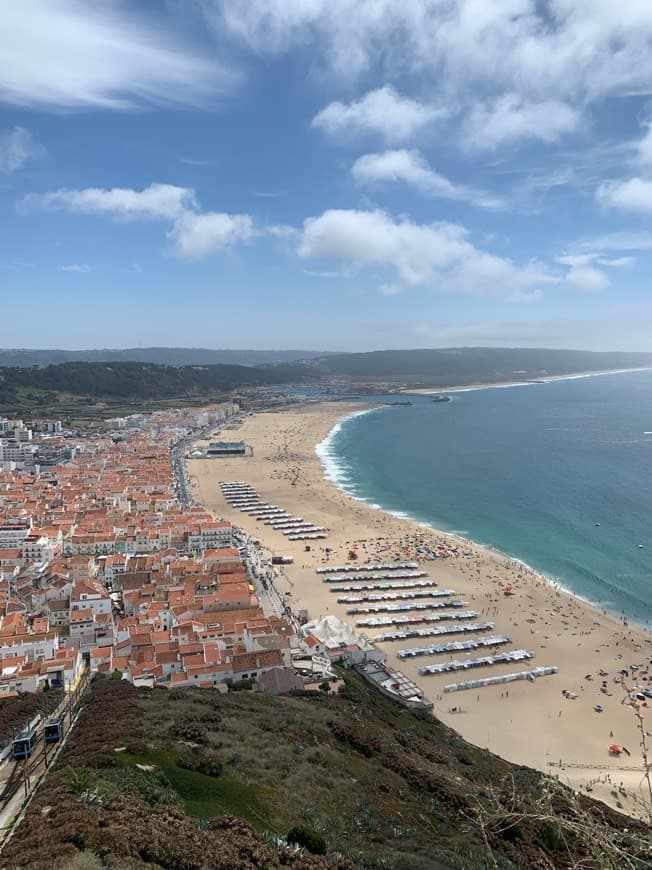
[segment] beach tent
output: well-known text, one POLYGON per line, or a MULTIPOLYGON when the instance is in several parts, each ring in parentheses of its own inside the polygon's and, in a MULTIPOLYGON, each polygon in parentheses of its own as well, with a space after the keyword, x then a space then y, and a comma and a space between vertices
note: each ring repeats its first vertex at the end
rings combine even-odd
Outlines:
POLYGON ((617 744, 614 743, 609 746, 608 749, 610 753, 616 755, 620 755, 622 751, 621 747, 617 744))

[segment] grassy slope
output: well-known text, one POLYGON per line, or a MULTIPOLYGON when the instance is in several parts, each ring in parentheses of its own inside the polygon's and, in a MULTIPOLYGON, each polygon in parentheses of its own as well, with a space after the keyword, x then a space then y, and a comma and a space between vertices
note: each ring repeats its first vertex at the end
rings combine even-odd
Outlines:
POLYGON ((3 867, 67 867, 83 853, 88 867, 244 868, 290 866, 298 867, 453 868, 574 867, 587 858, 586 867, 628 866, 619 859, 611 866, 600 842, 650 867, 652 832, 640 823, 627 820, 628 833, 622 833, 622 817, 587 799, 574 800, 572 794, 534 771, 517 767, 469 745, 442 724, 419 718, 381 697, 355 675, 348 675, 344 698, 309 694, 275 699, 248 693, 221 694, 210 691, 138 691, 123 683, 100 680, 93 685, 88 708, 55 770, 42 785, 25 818, 0 858, 3 867), (323 837, 329 850, 325 859, 307 854, 297 858, 271 845, 260 834, 283 835, 295 825, 306 825, 323 837), (491 810, 484 835, 478 823, 478 807, 491 810), (550 803, 554 811, 549 819, 535 816, 550 803), (515 800, 518 815, 509 817, 515 800))

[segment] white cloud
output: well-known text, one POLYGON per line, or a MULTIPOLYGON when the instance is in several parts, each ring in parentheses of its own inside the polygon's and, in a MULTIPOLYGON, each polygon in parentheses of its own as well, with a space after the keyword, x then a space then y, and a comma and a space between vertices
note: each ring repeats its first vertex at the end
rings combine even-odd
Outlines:
POLYGON ((44 156, 45 150, 40 144, 36 142, 29 131, 22 127, 16 127, 0 135, 0 173, 11 174, 24 166, 29 160, 44 156))
POLYGON ((431 168, 427 162, 417 150, 401 149, 363 155, 354 164, 351 171, 354 179, 358 184, 364 184, 390 182, 402 182, 414 188, 424 195, 435 197, 468 201, 482 207, 493 208, 501 207, 502 201, 497 198, 454 184, 431 168))
POLYGON ((586 254, 567 254, 557 257, 556 261, 561 264, 574 268, 588 266, 598 257, 598 253, 588 253, 586 254))
POLYGON ((303 273, 311 277, 328 278, 340 278, 345 277, 346 273, 339 271, 330 271, 326 270, 322 271, 309 270, 305 269, 303 273))
POLYGON ((355 161, 351 171, 355 181, 362 184, 367 183, 392 181, 406 183, 423 193, 450 198, 458 198, 457 189, 450 181, 433 170, 418 151, 401 149, 363 155, 355 161))
POLYGON ((395 220, 383 211, 329 210, 317 217, 307 218, 297 253, 304 258, 336 259, 360 267, 367 266, 390 267, 399 279, 382 283, 380 290, 388 296, 407 286, 429 285, 445 291, 505 296, 538 288, 542 284, 555 284, 559 279, 535 261, 520 267, 509 260, 475 248, 468 240, 464 227, 448 223, 418 224, 406 219, 395 220))
MULTIPOLYGON (((280 54, 296 47, 306 46, 314 50, 314 59, 322 62, 344 80, 358 74, 369 67, 372 57, 378 52, 389 55, 392 50, 386 38, 395 23, 399 24, 403 9, 392 0, 275 0, 204 0, 202 6, 218 37, 227 34, 240 40, 256 51, 265 54, 280 54)), ((403 48, 399 38, 396 45, 397 53, 403 48)), ((414 7, 414 0, 407 0, 414 7)))
POLYGON ((652 5, 646 0, 630 0, 620 4, 610 0, 460 0, 264 0, 202 0, 204 8, 219 37, 227 34, 259 53, 278 54, 299 48, 307 51, 312 62, 331 71, 343 81, 380 68, 386 76, 402 72, 429 73, 438 93, 452 96, 514 92, 535 102, 552 99, 579 105, 608 95, 644 91, 649 94, 652 77, 652 5))
POLYGON ((232 87, 236 80, 234 74, 193 47, 182 46, 162 30, 164 16, 160 9, 148 19, 137 12, 127 12, 122 3, 79 0, 18 0, 20 2, 3 4, 0 34, 0 101, 29 107, 108 108, 123 108, 146 103, 199 104, 232 87))
POLYGON ((393 265, 404 284, 413 285, 425 283, 437 268, 448 267, 463 257, 473 248, 465 238, 464 228, 450 224, 418 225, 406 220, 395 222, 382 211, 333 210, 326 211, 319 217, 309 218, 305 221, 298 254, 303 257, 334 258, 360 265, 393 265))
POLYGON ((505 144, 528 139, 532 139, 550 143, 577 129, 580 123, 580 114, 563 102, 552 100, 534 102, 523 99, 514 93, 503 95, 490 105, 478 105, 474 108, 461 131, 461 140, 464 147, 472 149, 494 149, 505 144))
POLYGON ((24 212, 39 209, 54 211, 66 211, 71 213, 104 215, 119 219, 130 220, 169 220, 197 207, 197 201, 193 189, 171 185, 154 183, 140 191, 128 188, 87 188, 79 190, 65 188, 42 194, 28 194, 19 203, 19 210, 24 212))
POLYGON ((348 104, 333 102, 320 111, 313 119, 311 125, 334 137, 350 138, 361 133, 372 133, 380 135, 390 142, 402 142, 412 137, 422 128, 447 114, 445 109, 427 105, 401 95, 390 84, 369 92, 359 100, 348 104))
POLYGON ((609 279, 605 272, 588 265, 578 265, 570 269, 566 276, 566 281, 577 290, 588 292, 598 292, 606 289, 609 285, 609 279))
POLYGON ((652 233, 647 231, 619 231, 583 240, 577 247, 599 251, 608 250, 620 251, 647 250, 652 250, 652 233))
POLYGON ((598 202, 607 207, 628 211, 652 213, 652 180, 639 177, 635 177, 622 181, 603 182, 597 189, 596 196, 598 202))
MULTIPOLYGON (((78 190, 63 189, 42 194, 28 194, 18 204, 19 211, 26 213, 38 209, 104 216, 119 220, 160 221, 172 222, 172 226, 166 236, 174 242, 176 253, 182 257, 201 257, 250 238, 254 233, 253 220, 249 215, 239 214, 232 215, 218 212, 202 212, 193 189, 164 184, 153 184, 140 191, 128 188, 115 188, 111 189, 89 188, 78 190)), ((270 233, 281 235, 281 227, 272 227, 270 233)))
POLYGON ((403 149, 393 151, 385 151, 375 154, 366 154, 358 158, 351 169, 354 181, 358 184, 370 184, 388 182, 401 182, 414 188, 424 195, 448 199, 462 200, 486 208, 502 208, 503 202, 497 197, 453 183, 433 169, 425 158, 416 150, 403 149))
POLYGON ((266 233, 276 238, 283 239, 287 239, 296 237, 299 231, 293 226, 281 224, 267 226, 265 229, 266 233))
POLYGON ((646 131, 642 138, 635 143, 635 152, 636 162, 647 167, 652 167, 652 124, 648 121, 645 125, 646 131))
POLYGON ((537 261, 532 261, 520 266, 509 259, 500 257, 481 250, 476 249, 447 277, 446 288, 465 293, 502 296, 514 301, 524 301, 524 294, 542 294, 541 285, 553 285, 558 283, 558 278, 537 261))
POLYGON ((168 235, 175 245, 175 249, 179 256, 192 258, 201 257, 231 246, 235 243, 245 241, 253 235, 253 222, 250 216, 211 212, 199 214, 187 212, 176 220, 168 235))
POLYGON ((88 264, 76 264, 72 264, 64 265, 60 266, 60 271, 68 272, 85 273, 90 272, 90 268, 88 264))
POLYGON ((628 256, 624 257, 614 258, 601 257, 597 259, 598 263, 604 266, 615 267, 619 268, 628 267, 637 262, 637 258, 632 256, 628 256))

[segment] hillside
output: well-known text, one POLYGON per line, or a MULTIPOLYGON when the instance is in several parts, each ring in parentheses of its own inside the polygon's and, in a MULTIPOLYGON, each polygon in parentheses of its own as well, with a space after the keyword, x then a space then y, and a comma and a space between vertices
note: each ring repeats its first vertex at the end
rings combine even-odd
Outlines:
POLYGON ((70 350, 59 349, 0 348, 0 367, 17 366, 21 367, 42 366, 67 362, 123 362, 127 361, 179 366, 192 365, 212 365, 221 364, 251 366, 290 362, 298 360, 324 356, 324 352, 297 350, 240 350, 196 348, 150 347, 144 348, 70 350))
POLYGON ((124 362, 108 363, 67 362, 43 367, 7 367, 0 369, 0 413, 19 413, 24 409, 43 414, 47 408, 49 413, 69 397, 86 399, 90 402, 109 401, 114 405, 122 399, 134 402, 177 399, 193 399, 204 402, 221 397, 230 391, 245 387, 269 386, 315 378, 314 370, 300 364, 280 364, 266 368, 228 365, 188 366, 163 366, 150 363, 124 362))
POLYGON ((1 857, 2 866, 14 868, 127 868, 157 868, 245 870, 249 868, 393 868, 397 870, 481 870, 485 868, 648 868, 652 859, 652 830, 586 798, 575 798, 570 790, 528 768, 515 766, 468 744, 439 722, 420 718, 383 697, 350 671, 342 694, 302 693, 277 699, 246 692, 136 690, 127 683, 102 678, 95 681, 77 727, 54 769, 46 778, 1 857), (300 854, 289 850, 282 839, 294 828, 292 838, 311 845, 300 854))
POLYGON ((309 365, 317 366, 323 378, 327 376, 367 380, 408 381, 435 386, 453 386, 480 383, 495 383, 576 373, 652 366, 652 353, 594 352, 572 350, 465 347, 442 349, 388 350, 360 353, 335 354, 310 360, 309 365))

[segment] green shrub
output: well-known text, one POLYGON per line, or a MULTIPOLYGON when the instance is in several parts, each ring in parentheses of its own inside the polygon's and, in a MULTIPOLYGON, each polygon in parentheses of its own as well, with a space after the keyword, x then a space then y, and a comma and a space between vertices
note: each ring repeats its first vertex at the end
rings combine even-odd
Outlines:
POLYGON ((244 679, 234 681, 227 681, 227 685, 229 686, 229 690, 234 692, 243 691, 248 691, 252 689, 253 684, 254 680, 244 679))
POLYGON ((223 763, 218 757, 208 753, 202 756, 189 755, 181 758, 176 762, 178 766, 184 769, 195 771, 211 777, 220 777, 223 771, 223 763))
POLYGON ((325 839, 314 830, 304 825, 300 825, 292 828, 287 834, 286 839, 288 843, 295 844, 303 847, 313 854, 323 855, 326 854, 327 848, 325 839))
POLYGON ((558 852, 566 850, 566 845, 557 827, 550 824, 545 824, 541 831, 537 842, 545 849, 550 852, 558 852))
POLYGON ((89 789, 90 785, 90 776, 89 771, 85 766, 72 770, 67 790, 73 794, 80 795, 89 789))

